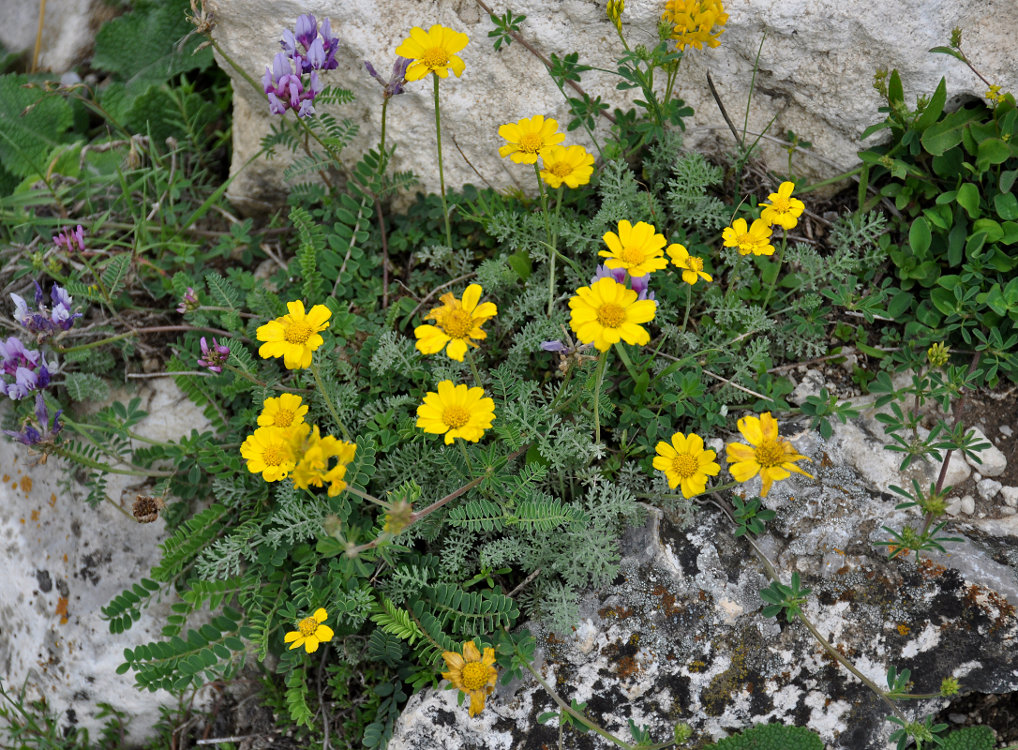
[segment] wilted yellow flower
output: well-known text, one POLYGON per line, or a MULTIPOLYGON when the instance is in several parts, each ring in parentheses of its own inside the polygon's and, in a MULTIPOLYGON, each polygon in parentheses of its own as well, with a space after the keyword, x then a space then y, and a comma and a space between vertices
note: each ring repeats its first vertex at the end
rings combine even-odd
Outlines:
POLYGON ((663 234, 657 233, 653 225, 640 221, 635 226, 626 220, 618 222, 618 234, 610 231, 603 235, 603 239, 609 250, 599 251, 598 256, 609 258, 603 264, 609 269, 623 268, 633 277, 641 277, 651 272, 665 268, 669 263, 663 256, 663 250, 667 242, 663 234))
POLYGON ((442 673, 442 677, 448 680, 454 687, 468 695, 470 699, 469 715, 473 717, 482 711, 485 705, 486 696, 492 694, 497 678, 497 672, 494 666, 495 660, 494 650, 490 647, 485 648, 483 657, 472 641, 464 642, 462 656, 455 652, 443 652, 442 656, 449 668, 448 672, 442 673))
POLYGON ((309 407, 303 403, 302 398, 295 394, 285 393, 278 397, 265 399, 263 403, 263 410, 257 418, 257 425, 262 426, 272 426, 286 429, 304 422, 304 417, 308 411, 309 407))
POLYGON ((729 470, 735 480, 741 483, 749 480, 759 473, 762 480, 761 496, 766 497, 774 481, 787 479, 793 471, 813 479, 812 475, 795 466, 796 461, 810 459, 798 453, 788 440, 779 437, 777 421, 773 418, 770 412, 765 412, 758 418, 754 416, 747 416, 740 419, 737 424, 739 430, 751 445, 739 443, 728 443, 726 447, 726 459, 730 463, 729 470))
POLYGON ((742 218, 736 218, 730 227, 726 227, 723 231, 724 247, 737 247, 740 254, 745 255, 751 253, 755 255, 770 255, 774 254, 774 248, 771 244, 772 229, 764 219, 755 219, 752 225, 747 228, 747 221, 742 218))
POLYGON ((415 81, 423 78, 429 73, 433 73, 440 78, 446 78, 451 70, 458 78, 464 72, 466 63, 456 54, 466 47, 469 41, 468 35, 450 28, 435 24, 427 32, 419 27, 412 27, 409 37, 394 50, 397 55, 414 60, 407 68, 405 75, 405 81, 415 81))
POLYGON ((260 326, 256 331, 257 340, 264 342, 258 352, 262 359, 284 357, 284 366, 288 369, 303 369, 310 366, 313 352, 325 342, 319 333, 329 327, 328 321, 332 312, 324 305, 314 305, 307 314, 302 301, 298 300, 287 303, 288 314, 260 326))
POLYGON ((423 403, 417 409, 418 420, 415 425, 430 434, 444 434, 444 443, 449 446, 458 437, 471 442, 478 442, 483 436, 485 430, 490 428, 495 417, 493 399, 484 397, 484 390, 479 387, 469 387, 464 384, 454 385, 451 380, 445 380, 438 383, 436 392, 426 392, 423 403))
POLYGON ((483 288, 477 284, 471 284, 465 289, 461 300, 457 300, 451 292, 444 294, 440 299, 442 306, 434 309, 424 316, 424 320, 433 319, 437 325, 424 324, 415 328, 416 348, 424 354, 434 354, 446 347, 446 354, 452 359, 462 362, 469 346, 478 347, 474 340, 486 339, 486 333, 480 328, 484 323, 497 315, 496 304, 489 302, 479 303, 483 288))
POLYGON ((508 123, 499 127, 498 134, 508 142, 499 148, 500 157, 509 156, 516 163, 532 164, 536 163, 538 156, 545 157, 550 146, 561 144, 565 137, 563 133, 557 133, 558 123, 553 119, 537 115, 531 118, 524 118, 515 123, 508 123))
POLYGON ((331 640, 335 633, 330 627, 323 624, 328 616, 325 608, 319 608, 311 616, 300 621, 297 626, 299 630, 286 633, 284 637, 284 643, 291 643, 290 650, 298 648, 303 645, 307 653, 312 653, 316 651, 321 643, 331 640))
POLYGON ((672 435, 670 444, 664 441, 657 442, 656 453, 652 466, 665 474, 670 488, 681 485, 681 491, 687 499, 704 492, 708 476, 717 476, 720 472, 720 465, 714 460, 717 453, 713 450, 705 450, 703 439, 694 433, 690 433, 688 437, 679 431, 672 435))
POLYGON ((778 192, 770 194, 768 198, 771 204, 763 203, 758 205, 764 209, 761 213, 761 219, 773 225, 779 226, 786 230, 790 230, 796 226, 798 218, 804 210, 805 206, 802 201, 791 197, 794 187, 792 182, 787 181, 780 184, 778 192))
POLYGON ((345 475, 349 464, 353 461, 356 451, 356 444, 339 440, 331 435, 321 436, 316 424, 311 433, 306 435, 300 448, 298 461, 292 472, 292 478, 296 489, 329 486, 328 497, 335 497, 346 488, 345 475), (338 461, 330 467, 330 463, 333 458, 338 461))
POLYGON ((687 250, 683 245, 676 243, 669 246, 666 250, 673 264, 682 270, 682 281, 694 286, 698 280, 702 279, 708 282, 713 281, 712 276, 704 272, 704 264, 701 258, 690 256, 687 250))
POLYGON ((701 49, 705 45, 713 48, 720 44, 718 39, 728 18, 720 0, 667 0, 661 19, 673 25, 671 38, 675 40, 677 49, 682 50, 689 46, 701 49))
POLYGON ((648 299, 639 300, 637 292, 607 277, 599 279, 588 287, 581 287, 569 301, 571 311, 570 326, 582 344, 593 343, 598 350, 604 352, 613 344, 623 340, 627 343, 635 345, 646 345, 650 339, 649 333, 640 324, 648 322, 654 318, 656 311, 656 302, 648 299))
POLYGON ((570 189, 589 183, 593 171, 594 157, 581 146, 573 145, 568 147, 550 145, 543 156, 542 167, 540 174, 545 183, 554 189, 565 183, 570 189))

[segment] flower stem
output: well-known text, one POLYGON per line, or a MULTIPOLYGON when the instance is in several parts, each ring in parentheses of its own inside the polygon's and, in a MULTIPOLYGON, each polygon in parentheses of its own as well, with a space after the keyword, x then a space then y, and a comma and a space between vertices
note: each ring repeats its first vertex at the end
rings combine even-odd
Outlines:
POLYGON ((483 384, 480 377, 479 372, 469 347, 466 352, 466 357, 472 371, 475 382, 477 386, 483 388, 483 384))
POLYGON ((595 379, 594 401, 595 435, 595 442, 600 444, 600 427, 599 402, 600 392, 607 360, 608 351, 607 349, 600 354, 598 361, 595 379))
POLYGON ((466 465, 468 473, 471 476, 474 472, 463 439, 455 440, 457 444, 466 465))
POLYGON ((540 174, 540 168, 535 160, 534 167, 535 176, 537 180, 542 209, 542 214, 545 227, 547 241, 549 249, 548 306, 547 310, 549 318, 552 312, 554 299, 555 259, 555 239, 553 236, 548 213, 547 199, 547 195, 543 181, 540 174))
POLYGON ((386 508, 388 507, 385 502, 365 492, 363 492, 355 488, 348 484, 344 491, 366 500, 381 507, 386 508))
POLYGON ((685 331, 688 320, 691 304, 692 289, 692 285, 687 285, 687 296, 684 316, 683 321, 681 327, 681 332, 685 331))
POLYGON ((335 423, 341 431, 345 439, 349 442, 353 442, 351 435, 339 417, 337 409, 327 391, 321 376, 317 360, 312 360, 311 369, 320 393, 335 423))
POLYGON ((438 159, 438 167, 440 182, 440 193, 442 202, 444 223, 447 247, 452 248, 451 231, 446 195, 443 166, 440 115, 439 92, 439 78, 436 74, 432 74, 433 79, 435 111, 437 155, 438 159))
POLYGON ((778 266, 772 279, 768 287, 763 303, 763 308, 766 312, 767 305, 770 300, 780 274, 783 257, 787 244, 788 231, 784 229, 784 234, 781 246, 778 252, 777 261, 778 266))

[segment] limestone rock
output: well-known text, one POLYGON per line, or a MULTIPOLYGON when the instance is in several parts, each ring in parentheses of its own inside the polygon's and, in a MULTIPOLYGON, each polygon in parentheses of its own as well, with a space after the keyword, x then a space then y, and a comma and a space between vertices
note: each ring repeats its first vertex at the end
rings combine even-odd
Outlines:
POLYGON ((972 515, 975 511, 975 499, 970 495, 966 495, 962 497, 960 504, 960 511, 967 515, 972 515))
MULTIPOLYGON (((565 699, 585 702, 594 721, 628 739, 628 720, 649 728, 656 741, 669 737, 676 722, 690 723, 697 741, 715 740, 755 722, 776 721, 810 727, 834 750, 883 750, 893 726, 885 721, 886 708, 862 683, 834 664, 799 625, 762 617, 759 591, 769 583, 746 541, 733 536, 730 522, 711 505, 698 510, 695 525, 680 529, 655 512, 647 526, 628 534, 619 578, 611 585, 589 594, 581 605, 581 620, 574 632, 551 634, 535 626, 537 668, 565 699)), ((806 433, 795 440, 798 451, 813 457, 814 482, 797 475, 775 485, 766 503, 779 514, 758 542, 786 584, 794 570, 812 590, 804 610, 819 631, 874 681, 882 685, 888 665, 911 669, 916 692, 936 692, 942 678, 954 675, 970 690, 1001 693, 1018 688, 1010 642, 1018 633, 1013 607, 1018 601, 1014 545, 1018 524, 997 521, 992 530, 951 524, 945 531, 965 541, 916 564, 912 558, 890 560, 873 542, 887 538, 881 526, 900 527, 916 515, 894 509, 896 499, 879 491, 846 466, 840 424, 829 442, 806 433)), ((396 726, 390 750, 557 747, 557 725, 539 725, 536 716, 556 709, 550 697, 531 679, 497 687, 484 712, 474 720, 456 702, 456 690, 428 690, 412 698, 396 726)), ((909 718, 944 708, 947 700, 903 704, 909 718)), ((613 746, 589 733, 581 746, 599 750, 613 746)), ((576 746, 576 736, 566 729, 566 746, 576 746)))
MULTIPOLYGON (((731 151, 735 144, 705 83, 708 69, 728 111, 741 125, 758 48, 760 56, 747 133, 759 133, 776 117, 760 144, 771 169, 787 171, 787 152, 771 139, 790 130, 813 143, 812 150, 794 155, 793 171, 807 181, 845 171, 856 164, 862 130, 883 118, 872 82, 877 68, 900 69, 908 102, 931 92, 943 75, 952 96, 981 96, 987 87, 954 58, 928 53, 929 48, 947 43, 954 26, 964 29, 965 46, 989 80, 1003 84, 1018 79, 1018 59, 1009 53, 1018 28, 1012 0, 962 0, 953 3, 909 0, 890 5, 791 0, 777 5, 766 0, 725 5, 730 17, 717 49, 686 52, 676 92, 697 112, 687 124, 687 144, 731 151)), ((446 184, 487 183, 497 188, 533 189, 532 173, 497 156, 499 124, 538 114, 555 117, 564 126, 570 119, 565 101, 539 61, 518 42, 495 53, 487 36, 494 25, 474 1, 454 0, 408 5, 394 0, 322 0, 312 9, 318 18, 329 17, 340 40, 340 68, 328 73, 324 81, 353 90, 357 101, 332 111, 360 125, 360 134, 342 156, 351 162, 378 141, 381 89, 363 70, 367 59, 386 77, 395 57, 394 50, 413 26, 445 25, 466 33, 472 41, 460 55, 466 64, 464 76, 441 84, 446 184)), ((612 70, 623 49, 604 13, 604 2, 517 0, 511 10, 526 17, 520 33, 546 56, 579 52, 579 62, 612 70)), ((275 53, 283 30, 310 8, 298 0, 207 0, 216 17, 216 43, 245 71, 258 80, 275 53)), ((398 148, 393 169, 415 171, 426 191, 438 191, 431 83, 423 80, 389 103, 390 133, 398 148)), ((256 152, 272 121, 265 98, 220 59, 220 63, 235 79, 234 173, 256 152)), ((286 189, 281 176, 286 161, 280 158, 248 168, 230 188, 230 196, 248 209, 282 202, 286 189)), ((654 45, 663 0, 628 0, 622 19, 629 45, 654 45)), ((589 94, 626 109, 635 93, 615 91, 616 77, 594 71, 584 75, 582 85, 589 94)), ((582 129, 570 133, 566 141, 592 147, 582 129)), ((603 140, 610 124, 602 118, 597 131, 603 140)))
MULTIPOLYGON (((163 519, 141 525, 129 514, 136 495, 145 491, 138 477, 111 476, 106 494, 112 501, 91 509, 84 501, 88 491, 74 479, 73 466, 51 456, 45 465, 36 464, 27 447, 0 439, 0 567, 0 633, 0 672, 8 689, 25 687, 27 701, 44 697, 64 728, 74 725, 87 728, 94 738, 102 726, 97 701, 107 702, 128 714, 132 741, 143 740, 160 716, 155 704, 174 702, 169 693, 138 691, 131 676, 114 673, 123 658, 123 648, 156 639, 169 611, 169 601, 153 602, 128 632, 113 636, 99 611, 116 595, 148 574, 159 558, 158 544, 166 537, 163 519)), ((141 406, 151 415, 133 428, 138 434, 160 440, 175 438, 207 426, 207 420, 168 378, 140 388, 141 406)))
POLYGON ((84 59, 90 52, 97 31, 103 22, 117 14, 113 4, 98 0, 49 0, 48 4, 9 2, 0 4, 0 43, 10 51, 32 54, 35 44, 40 13, 45 7, 39 60, 39 69, 61 74, 84 59))
POLYGON ((1001 495, 1006 505, 1012 508, 1018 506, 1018 487, 1003 486, 1000 490, 1001 495))
POLYGON ((966 458, 973 470, 977 471, 985 477, 993 477, 1000 476, 1006 470, 1007 460, 1003 452, 992 443, 981 429, 975 426, 972 430, 977 441, 987 443, 991 446, 977 453, 981 463, 977 463, 974 459, 966 458))

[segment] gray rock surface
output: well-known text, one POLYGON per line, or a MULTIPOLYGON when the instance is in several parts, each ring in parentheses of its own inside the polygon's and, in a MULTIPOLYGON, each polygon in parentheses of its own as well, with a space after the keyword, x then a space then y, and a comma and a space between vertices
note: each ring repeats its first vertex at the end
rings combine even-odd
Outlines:
POLYGON ((1007 465, 1007 460, 1004 454, 985 434, 980 428, 972 428, 976 441, 989 443, 991 446, 979 452, 978 456, 981 462, 977 462, 973 459, 966 458, 972 469, 978 472, 984 477, 997 477, 1005 472, 1007 465))
MULTIPOLYGON (((657 741, 668 737, 677 721, 690 723, 697 739, 715 740, 756 722, 776 721, 807 726, 818 732, 830 748, 852 750, 884 749, 893 726, 884 720, 887 709, 862 683, 828 658, 801 625, 762 618, 759 591, 769 583, 745 541, 733 536, 730 523, 713 505, 698 509, 695 525, 682 529, 655 512, 647 526, 629 533, 621 575, 611 586, 590 593, 582 604, 582 622, 570 633, 551 634, 535 627, 541 673, 568 700, 587 701, 589 714, 608 729, 628 739, 628 719, 650 727, 657 741)), ((945 555, 890 561, 874 542, 888 539, 883 527, 899 528, 914 515, 893 509, 897 500, 847 466, 843 430, 839 426, 829 442, 804 433, 795 445, 813 459, 814 482, 798 476, 776 485, 765 503, 779 514, 759 543, 786 583, 794 570, 812 590, 804 610, 815 626, 869 678, 882 685, 888 665, 911 669, 915 692, 936 692, 943 677, 956 676, 966 689, 999 694, 1018 688, 1013 642, 1018 630, 1013 608, 1018 604, 1018 555, 1014 548, 1018 525, 1001 518, 993 528, 962 524, 949 526, 950 535, 964 538, 945 555)), ((555 722, 540 726, 535 717, 556 707, 533 679, 498 687, 484 712, 474 720, 456 705, 456 690, 428 690, 411 699, 397 726, 390 750, 443 748, 465 750, 556 747, 559 739, 555 722)), ((566 729, 566 747, 607 748, 612 746, 590 733, 580 737, 566 729)), ((946 698, 901 706, 909 718, 945 707, 946 698)))
POLYGON ((96 33, 104 21, 117 14, 114 4, 98 0, 50 0, 46 3, 10 2, 0 3, 0 43, 9 50, 17 53, 25 52, 30 56, 35 45, 40 14, 45 7, 38 69, 62 74, 81 61, 90 52, 96 33))
MULTIPOLYGON (((164 539, 164 520, 140 525, 130 513, 133 501, 142 488, 138 477, 112 477, 106 492, 111 501, 92 509, 83 501, 88 491, 74 479, 72 468, 60 459, 50 458, 43 466, 26 447, 0 437, 0 560, 0 677, 8 690, 26 689, 26 700, 44 698, 64 726, 86 727, 94 738, 102 725, 97 702, 104 701, 127 713, 133 741, 144 739, 160 717, 156 706, 173 702, 170 694, 137 691, 130 674, 118 675, 114 672, 123 659, 123 649, 156 638, 169 610, 169 602, 155 602, 126 634, 112 635, 99 610, 113 597, 146 575, 159 558, 158 544, 164 539)), ((206 428, 208 421, 167 378, 144 386, 137 392, 150 415, 133 429, 147 438, 163 440, 206 428)))
MULTIPOLYGON (((965 48, 986 77, 1005 86, 1018 79, 1018 59, 1013 44, 1018 28, 1012 0, 905 0, 892 4, 831 3, 827 0, 748 0, 724 5, 730 17, 717 49, 686 53, 676 90, 697 112, 688 123, 687 143, 732 150, 733 140, 705 83, 709 69, 728 112, 741 126, 757 51, 761 51, 749 119, 749 133, 759 133, 776 117, 762 143, 763 155, 778 172, 787 171, 787 152, 768 138, 791 131, 814 144, 810 153, 794 155, 793 170, 807 181, 844 171, 856 164, 860 132, 880 119, 873 77, 878 68, 900 69, 909 105, 917 95, 931 93, 943 75, 952 96, 982 96, 987 86, 955 59, 927 52, 932 47, 946 44, 954 27, 964 28, 965 48)), ((395 57, 394 50, 413 26, 445 25, 466 33, 471 41, 461 55, 467 67, 462 77, 441 85, 446 184, 486 183, 503 190, 518 185, 533 191, 532 173, 498 157, 498 125, 540 113, 568 122, 566 103, 538 60, 518 43, 495 53, 486 34, 494 27, 475 0, 453 0, 409 5, 395 0, 323 0, 311 6, 297 0, 208 0, 216 18, 216 43, 256 80, 277 50, 282 30, 307 10, 329 18, 340 39, 340 67, 324 80, 353 90, 357 101, 334 111, 358 124, 362 132, 342 156, 354 162, 366 147, 378 144, 381 89, 362 69, 365 58, 386 76, 395 57)), ((499 16, 508 9, 527 16, 520 33, 544 55, 578 53, 581 63, 612 70, 623 49, 604 13, 605 2, 518 0, 510 4, 488 3, 499 16)), ((428 192, 438 191, 431 83, 423 80, 389 103, 391 136, 399 145, 393 168, 416 172, 428 192)), ((220 61, 235 83, 234 172, 254 154, 272 122, 265 97, 220 61)), ((284 159, 249 167, 229 189, 234 200, 252 210, 264 202, 279 203, 286 190, 281 177, 284 159)), ((664 0, 627 0, 622 18, 629 45, 653 44, 664 0)), ((627 97, 614 89, 617 78, 595 71, 584 75, 583 88, 614 106, 626 107, 627 97)), ((568 135, 568 142, 591 145, 579 129, 568 135)), ((610 123, 602 120, 598 131, 603 139, 610 123)))

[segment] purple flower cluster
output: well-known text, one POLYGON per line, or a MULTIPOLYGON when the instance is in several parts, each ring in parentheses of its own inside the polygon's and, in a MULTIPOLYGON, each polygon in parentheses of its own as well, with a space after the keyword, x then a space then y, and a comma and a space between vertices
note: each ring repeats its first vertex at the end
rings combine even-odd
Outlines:
POLYGON ((50 369, 54 366, 46 364, 40 351, 26 348, 22 341, 16 337, 12 336, 5 341, 0 340, 0 392, 15 400, 23 399, 30 392, 44 389, 51 380, 50 369))
POLYGON ((267 66, 263 79, 263 88, 268 98, 271 112, 280 115, 293 108, 298 117, 306 117, 315 113, 312 101, 323 88, 318 76, 318 71, 336 69, 338 65, 336 54, 339 42, 338 37, 332 36, 330 20, 325 18, 320 27, 313 14, 304 14, 297 18, 295 31, 285 30, 281 41, 282 51, 276 54, 271 69, 267 66))
POLYGON ((16 441, 29 446, 52 442, 64 426, 58 421, 63 410, 58 410, 50 421, 47 405, 42 395, 37 392, 35 413, 38 425, 38 429, 30 423, 26 423, 20 431, 4 430, 4 433, 16 441))
POLYGON ((230 347, 218 343, 214 337, 212 339, 212 346, 209 347, 205 337, 201 337, 200 341, 202 353, 202 358, 198 359, 197 364, 208 369, 213 372, 218 373, 222 373, 222 366, 226 361, 230 352, 230 347))
POLYGON ((640 277, 630 277, 625 269, 609 269, 603 265, 598 265, 596 271, 595 275, 591 280, 591 285, 602 278, 612 278, 618 283, 627 286, 637 292, 639 301, 647 299, 655 300, 655 294, 649 290, 649 285, 650 273, 640 277))
POLYGON ((197 309, 201 305, 192 287, 188 287, 180 303, 176 309, 178 313, 184 314, 197 309))
POLYGON ((66 227, 60 234, 53 236, 53 241, 56 246, 65 248, 69 252, 85 252, 85 244, 83 227, 79 224, 73 231, 66 227))
POLYGON ((367 71, 384 89, 383 95, 385 99, 404 93, 405 76, 407 68, 412 61, 411 59, 398 56, 394 64, 391 76, 388 81, 382 78, 369 61, 365 60, 364 64, 367 71))
POLYGON ((16 294, 10 295, 15 305, 14 317, 16 321, 30 332, 44 336, 70 329, 77 318, 82 317, 82 313, 71 313, 72 299, 65 289, 57 285, 52 286, 50 296, 52 304, 49 308, 44 303, 44 296, 41 286, 35 281, 35 310, 30 310, 24 298, 16 294))

